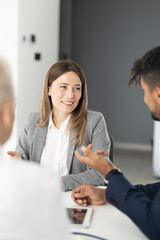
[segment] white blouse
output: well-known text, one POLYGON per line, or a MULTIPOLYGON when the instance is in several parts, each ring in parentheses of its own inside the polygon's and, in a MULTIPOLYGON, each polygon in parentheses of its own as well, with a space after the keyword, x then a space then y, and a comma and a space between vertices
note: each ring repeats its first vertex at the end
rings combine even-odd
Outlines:
POLYGON ((45 166, 52 168, 54 172, 55 172, 60 176, 64 176, 68 174, 67 163, 67 157, 69 138, 69 132, 67 129, 67 125, 69 121, 70 117, 70 116, 62 123, 59 129, 57 129, 53 122, 52 118, 52 114, 51 113, 49 120, 48 131, 46 139, 46 141, 42 154, 41 159, 41 163, 44 167, 45 166))

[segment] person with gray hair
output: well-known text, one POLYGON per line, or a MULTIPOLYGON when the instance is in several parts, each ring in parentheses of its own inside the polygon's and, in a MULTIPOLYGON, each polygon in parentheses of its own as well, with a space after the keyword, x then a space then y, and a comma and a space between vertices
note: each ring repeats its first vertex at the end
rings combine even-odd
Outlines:
MULTIPOLYGON (((37 164, 24 161, 20 161, 17 159, 4 159, 0 158, 0 239, 14 239, 33 240, 70 239, 67 229, 66 218, 60 199, 60 189, 58 189, 58 181, 57 177, 53 176, 53 173, 41 167, 37 164)), ((11 76, 9 68, 6 62, 0 57, 0 142, 1 148, 8 139, 11 133, 14 119, 14 95, 11 80, 11 76)))
POLYGON ((8 140, 9 137, 12 129, 12 124, 14 120, 14 96, 13 89, 11 81, 11 75, 9 67, 5 61, 1 58, 0 61, 0 124, 0 143, 1 145, 8 140))

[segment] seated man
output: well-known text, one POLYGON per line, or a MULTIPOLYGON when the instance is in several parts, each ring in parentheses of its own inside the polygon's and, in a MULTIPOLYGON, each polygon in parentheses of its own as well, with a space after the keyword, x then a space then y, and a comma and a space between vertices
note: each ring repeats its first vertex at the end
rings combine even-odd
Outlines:
MULTIPOLYGON (((82 147, 82 150, 85 156, 81 156, 77 151, 76 154, 77 158, 82 162, 89 165, 92 168, 98 171, 105 176, 104 181, 108 183, 107 190, 95 188, 95 187, 87 185, 83 185, 72 191, 72 199, 80 205, 95 204, 97 205, 106 203, 106 201, 115 205, 123 212, 130 217, 149 239, 156 240, 160 240, 160 229, 159 225, 160 219, 160 182, 143 186, 141 185, 133 186, 113 164, 105 158, 91 151, 92 145, 87 146, 89 147, 82 147)), ((153 119, 160 120, 160 47, 156 47, 148 52, 140 59, 135 62, 131 71, 132 77, 129 83, 129 85, 134 82, 139 82, 144 93, 144 100, 151 111, 153 119)))
MULTIPOLYGON (((58 181, 56 177, 54 177, 52 173, 35 164, 17 160, 8 160, 0 158, 0 239, 29 240, 37 240, 70 239, 66 224, 64 211, 61 204, 60 193, 58 187, 58 181)), ((8 139, 11 133, 14 117, 14 96, 8 67, 4 60, 0 59, 0 144, 3 145, 8 139)))

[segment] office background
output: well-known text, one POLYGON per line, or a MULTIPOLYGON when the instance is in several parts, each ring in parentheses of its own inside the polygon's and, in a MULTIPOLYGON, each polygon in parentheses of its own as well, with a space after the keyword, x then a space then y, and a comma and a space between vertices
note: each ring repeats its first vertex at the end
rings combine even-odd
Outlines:
POLYGON ((159 45, 160 41, 159 25, 160 19, 159 13, 160 3, 158 0, 137 0, 133 1, 123 0, 119 1, 113 0, 38 0, 31 1, 19 0, 0 0, 1 7, 0 11, 3 12, 1 21, 1 48, 3 55, 6 55, 12 67, 14 82, 17 98, 17 112, 14 137, 12 142, 9 146, 14 149, 16 140, 24 126, 29 112, 38 110, 43 83, 46 73, 51 65, 60 58, 71 58, 79 63, 83 68, 87 78, 89 101, 89 108, 103 113, 107 122, 110 133, 114 138, 117 146, 130 146, 150 148, 153 135, 153 123, 150 117, 149 111, 143 102, 143 93, 139 87, 136 91, 133 86, 127 89, 127 85, 130 75, 130 69, 134 60, 138 58, 148 50, 154 46, 159 45), (7 54, 4 49, 9 49, 7 54))
POLYGON ((140 88, 136 92, 133 86, 128 89, 127 84, 130 78, 130 70, 134 60, 140 57, 149 49, 160 44, 160 38, 159 27, 160 17, 159 13, 160 7, 160 2, 157 0, 152 1, 148 0, 133 1, 123 0, 119 1, 113 0, 70 0, 68 1, 62 0, 62 10, 61 19, 62 17, 60 54, 62 58, 68 56, 77 61, 83 68, 86 74, 88 86, 89 100, 89 108, 103 112, 107 121, 109 129, 116 142, 133 145, 133 143, 143 144, 149 145, 152 138, 153 130, 153 122, 150 117, 150 112, 143 102, 143 94, 140 88))

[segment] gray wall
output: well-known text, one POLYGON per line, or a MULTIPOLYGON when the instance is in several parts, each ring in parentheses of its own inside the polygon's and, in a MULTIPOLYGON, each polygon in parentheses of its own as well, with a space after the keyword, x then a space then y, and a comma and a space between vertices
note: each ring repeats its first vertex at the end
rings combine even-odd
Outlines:
MULTIPOLYGON (((134 87, 126 88, 130 77, 130 69, 134 60, 142 56, 146 51, 155 46, 160 44, 160 33, 159 29, 160 21, 160 0, 149 0, 123 0, 119 1, 115 0, 73 0, 68 2, 72 10, 72 29, 70 28, 72 34, 71 43, 71 50, 66 48, 66 55, 70 56, 82 66, 87 78, 89 101, 89 108, 95 110, 100 111, 105 115, 109 130, 114 139, 119 142, 140 143, 149 144, 153 134, 153 123, 150 117, 150 112, 143 102, 143 93, 139 87, 136 91, 134 87)), ((63 50, 63 44, 61 44, 61 57, 63 50)), ((62 40, 65 41, 65 35, 62 40)), ((66 12, 63 16, 65 17, 66 12)))

